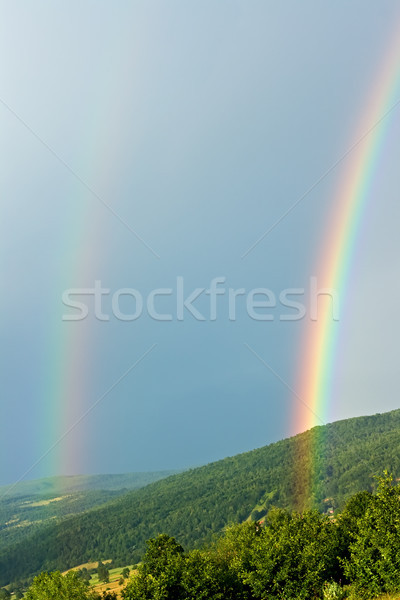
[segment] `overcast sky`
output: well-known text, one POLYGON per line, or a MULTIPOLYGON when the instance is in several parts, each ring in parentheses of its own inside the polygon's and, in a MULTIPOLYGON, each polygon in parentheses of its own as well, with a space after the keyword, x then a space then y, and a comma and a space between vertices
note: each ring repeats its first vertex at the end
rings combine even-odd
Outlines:
MULTIPOLYGON (((268 288, 277 298, 284 288, 309 288, 310 277, 316 275, 346 161, 334 168, 288 215, 284 215, 355 142, 356 125, 377 85, 379 71, 386 62, 391 39, 400 34, 400 5, 396 1, 278 2, 245 0, 108 2, 82 0, 69 2, 1 2, 0 35, 1 218, 2 322, 1 483, 56 474, 121 472, 181 468, 198 465, 282 439, 291 433, 298 368, 304 352, 304 320, 281 321, 280 314, 293 314, 293 309, 277 305, 268 309, 246 305, 251 289, 268 288), (73 296, 89 306, 85 320, 62 320, 81 312, 62 303, 71 288, 93 289, 96 281, 109 291, 95 308, 94 296, 73 296), (204 319, 199 321, 181 302, 199 287, 209 291, 214 278, 219 278, 215 320, 209 306, 213 296, 203 291, 192 304, 204 319), (172 318, 161 321, 148 314, 147 300, 152 290, 161 289, 153 302, 156 312, 172 318), (237 290, 235 319, 229 311, 229 288, 237 290), (143 313, 132 321, 120 317, 138 312, 143 298, 143 313), (251 309, 257 315, 269 313, 274 320, 252 319, 251 309)), ((379 155, 351 261, 349 285, 338 291, 342 309, 338 348, 334 369, 334 398, 327 411, 329 421, 398 408, 398 353, 400 293, 398 263, 400 108, 394 108, 379 155)))

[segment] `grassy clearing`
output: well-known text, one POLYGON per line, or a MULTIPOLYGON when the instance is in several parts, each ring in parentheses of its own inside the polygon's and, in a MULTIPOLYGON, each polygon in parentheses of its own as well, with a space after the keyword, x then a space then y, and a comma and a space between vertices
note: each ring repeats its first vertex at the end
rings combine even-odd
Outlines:
POLYGON ((68 496, 61 496, 53 498, 44 500, 36 501, 26 501, 21 503, 22 506, 37 507, 47 506, 51 504, 51 503, 58 502, 64 499, 70 497, 68 496))
MULTIPOLYGON (((122 571, 127 566, 110 569, 109 572, 109 577, 110 579, 109 583, 100 582, 97 573, 93 574, 90 581, 90 589, 100 593, 108 590, 116 593, 119 599, 121 596, 121 591, 126 585, 129 579, 125 579, 122 585, 118 584, 122 577, 122 571)), ((81 564, 63 572, 64 575, 71 571, 79 570, 85 568, 89 570, 97 568, 98 564, 98 561, 94 562, 89 562, 81 564)), ((135 565, 127 565, 130 570, 130 576, 134 571, 135 565)), ((101 561, 106 565, 110 563, 111 559, 101 561)), ((11 600, 15 600, 15 594, 11 594, 11 600)))
MULTIPOLYGON (((90 581, 90 587, 97 592, 101 593, 104 591, 108 590, 116 593, 119 598, 121 597, 120 593, 125 586, 128 580, 124 580, 121 585, 119 582, 122 576, 122 572, 125 567, 118 567, 109 571, 109 576, 110 580, 109 583, 99 582, 97 574, 92 575, 92 579, 90 581)), ((134 566, 128 565, 131 575, 133 570, 134 566)))
MULTIPOLYGON (((74 567, 67 570, 62 573, 64 575, 71 571, 76 571, 85 568, 89 570, 97 568, 98 564, 98 561, 94 562, 88 562, 74 567)), ((103 564, 108 564, 112 562, 110 558, 106 560, 102 560, 103 564)))

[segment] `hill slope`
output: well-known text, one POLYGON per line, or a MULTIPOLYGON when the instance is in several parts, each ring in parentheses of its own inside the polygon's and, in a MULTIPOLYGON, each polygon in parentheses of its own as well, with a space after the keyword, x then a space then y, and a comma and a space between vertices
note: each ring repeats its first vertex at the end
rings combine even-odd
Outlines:
POLYGON ((55 477, 21 482, 15 485, 0 487, 0 549, 8 546, 32 533, 37 532, 45 525, 55 520, 60 520, 70 515, 81 513, 106 503, 130 490, 137 489, 174 473, 170 471, 154 472, 133 473, 122 475, 104 475, 61 477, 55 477))
POLYGON ((373 477, 387 467, 397 478, 400 474, 400 409, 389 413, 346 420, 316 428, 292 438, 170 477, 128 494, 102 507, 69 519, 2 552, 0 556, 0 585, 44 569, 67 568, 90 559, 111 558, 129 563, 140 557, 146 539, 162 531, 175 536, 187 548, 203 544, 230 522, 242 521, 250 517, 259 518, 273 505, 298 509, 314 506, 324 511, 328 508, 340 507, 347 497, 362 489, 371 489, 374 485, 373 477), (304 477, 312 465, 314 486, 304 486, 304 477))
POLYGON ((0 486, 0 501, 5 497, 18 497, 23 496, 27 497, 36 496, 59 496, 76 492, 95 490, 110 491, 129 490, 138 489, 148 484, 178 472, 176 471, 161 471, 157 472, 137 472, 122 474, 77 475, 75 476, 59 476, 18 482, 17 484, 0 486))

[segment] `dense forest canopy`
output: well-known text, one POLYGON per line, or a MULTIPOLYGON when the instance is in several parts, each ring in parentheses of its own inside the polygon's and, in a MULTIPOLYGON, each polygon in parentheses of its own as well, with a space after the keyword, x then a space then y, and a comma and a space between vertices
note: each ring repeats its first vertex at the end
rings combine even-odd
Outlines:
MULTIPOLYGON (((174 537, 163 534, 148 540, 142 563, 135 570, 122 591, 123 600, 265 600, 308 600, 312 599, 335 600, 347 598, 360 600, 375 597, 380 594, 400 591, 400 486, 393 486, 393 479, 387 472, 379 480, 376 494, 360 492, 351 497, 341 512, 333 518, 313 510, 306 510, 301 513, 275 508, 269 511, 264 523, 250 521, 227 528, 219 538, 201 549, 186 551, 174 537)), ((89 588, 78 574, 70 572, 64 577, 59 573, 43 573, 35 578, 26 595, 27 600, 47 600, 54 597, 70 600, 100 600, 101 596, 89 588)), ((112 593, 104 592, 101 600, 110 600, 117 597, 112 593)), ((104 570, 108 572, 103 564, 99 564, 104 570)))
POLYGON ((360 490, 375 491, 374 476, 387 469, 397 478, 400 474, 400 410, 385 414, 351 419, 320 427, 283 441, 173 476, 127 494, 99 508, 57 522, 0 551, 0 586, 45 570, 66 569, 90 560, 113 559, 115 564, 131 564, 140 560, 145 550, 145 541, 162 533, 175 537, 189 551, 209 542, 229 524, 262 519, 273 506, 289 510, 315 509, 324 514, 340 511, 349 497, 360 490), (305 496, 301 484, 305 473, 312 473, 311 495, 305 496))

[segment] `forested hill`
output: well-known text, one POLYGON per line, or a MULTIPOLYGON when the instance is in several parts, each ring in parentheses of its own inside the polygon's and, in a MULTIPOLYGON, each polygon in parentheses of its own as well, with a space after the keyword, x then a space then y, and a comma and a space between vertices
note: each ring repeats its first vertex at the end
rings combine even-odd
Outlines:
POLYGON ((46 524, 58 522, 69 516, 82 513, 105 504, 131 490, 138 489, 169 475, 174 472, 162 471, 164 472, 143 472, 120 475, 92 475, 65 477, 52 477, 29 481, 23 481, 13 485, 0 487, 0 551, 35 533, 39 534, 46 524))
POLYGON ((375 483, 374 476, 387 468, 396 477, 400 477, 400 409, 389 413, 346 420, 315 428, 302 434, 264 447, 167 478, 132 492, 102 507, 63 521, 0 553, 0 586, 42 570, 64 569, 91 560, 110 558, 129 564, 141 557, 145 540, 161 532, 176 536, 186 548, 199 546, 221 530, 229 523, 261 518, 272 505, 293 509, 298 509, 313 506, 324 512, 340 507, 349 496, 362 489, 372 490, 375 483), (312 464, 314 486, 304 486, 304 475, 312 464), (311 496, 304 496, 306 490, 311 492, 311 496))
POLYGON ((159 471, 157 472, 137 472, 122 474, 76 475, 72 476, 57 476, 39 479, 25 481, 21 481, 15 484, 0 486, 0 499, 7 497, 22 497, 30 498, 34 496, 47 497, 51 497, 78 492, 83 492, 95 490, 108 491, 119 491, 123 489, 128 490, 138 489, 148 484, 178 472, 176 471, 159 471))

